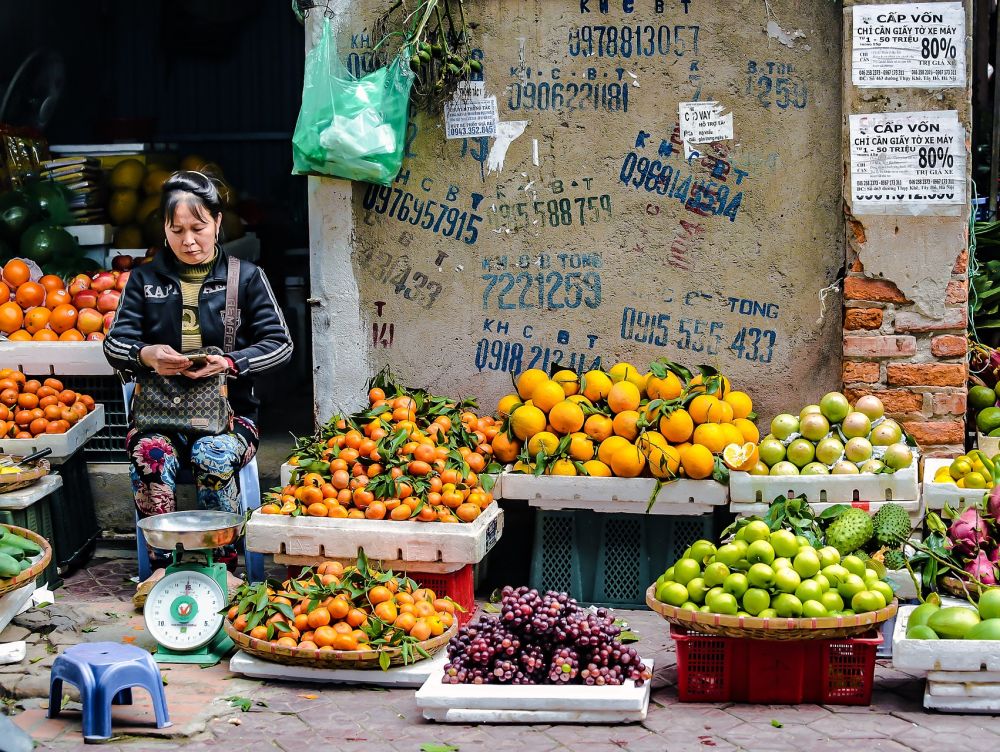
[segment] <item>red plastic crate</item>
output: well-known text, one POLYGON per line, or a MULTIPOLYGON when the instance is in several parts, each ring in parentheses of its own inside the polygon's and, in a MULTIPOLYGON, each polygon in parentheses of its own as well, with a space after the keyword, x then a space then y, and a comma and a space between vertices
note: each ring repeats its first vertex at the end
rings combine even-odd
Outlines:
POLYGON ((449 597, 465 611, 456 611, 459 624, 464 625, 472 619, 477 609, 474 592, 473 564, 468 564, 451 573, 426 573, 407 571, 406 575, 420 586, 433 590, 436 595, 449 597))
POLYGON ((677 645, 678 697, 683 702, 741 702, 759 704, 798 704, 805 703, 851 705, 867 705, 871 703, 876 652, 883 639, 880 632, 874 631, 862 637, 795 641, 769 641, 744 638, 720 637, 691 632, 678 627, 671 627, 671 635, 677 645))

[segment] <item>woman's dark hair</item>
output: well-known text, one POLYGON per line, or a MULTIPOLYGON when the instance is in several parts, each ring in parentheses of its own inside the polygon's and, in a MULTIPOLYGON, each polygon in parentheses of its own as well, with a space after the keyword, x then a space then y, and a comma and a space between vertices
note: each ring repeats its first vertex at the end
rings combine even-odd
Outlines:
POLYGON ((162 187, 161 204, 161 212, 166 222, 172 222, 177 208, 182 203, 187 204, 201 219, 206 219, 203 213, 208 212, 209 217, 214 218, 223 211, 223 206, 217 186, 210 176, 194 171, 179 171, 172 174, 162 187))

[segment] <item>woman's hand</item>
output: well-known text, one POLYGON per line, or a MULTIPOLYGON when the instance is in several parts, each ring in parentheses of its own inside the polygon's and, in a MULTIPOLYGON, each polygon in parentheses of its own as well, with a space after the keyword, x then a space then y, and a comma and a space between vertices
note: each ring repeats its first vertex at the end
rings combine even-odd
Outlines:
POLYGON ((139 356, 141 361, 161 376, 173 376, 184 372, 191 367, 192 361, 186 356, 177 352, 168 345, 151 345, 142 348, 139 356))
POLYGON ((206 361, 204 365, 195 369, 190 369, 182 371, 182 375, 195 379, 205 378, 226 372, 229 368, 229 363, 225 357, 218 355, 210 354, 206 356, 206 361))

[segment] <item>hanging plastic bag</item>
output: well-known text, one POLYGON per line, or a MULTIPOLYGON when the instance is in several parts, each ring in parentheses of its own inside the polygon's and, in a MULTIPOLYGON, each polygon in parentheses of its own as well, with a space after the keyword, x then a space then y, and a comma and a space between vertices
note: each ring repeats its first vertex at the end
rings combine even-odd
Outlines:
POLYGON ((321 40, 308 52, 305 69, 302 102, 293 137, 293 174, 318 174, 387 185, 391 185, 401 167, 407 127, 410 91, 414 77, 409 67, 409 54, 405 46, 390 64, 360 78, 354 77, 339 61, 329 18, 325 18, 321 40))

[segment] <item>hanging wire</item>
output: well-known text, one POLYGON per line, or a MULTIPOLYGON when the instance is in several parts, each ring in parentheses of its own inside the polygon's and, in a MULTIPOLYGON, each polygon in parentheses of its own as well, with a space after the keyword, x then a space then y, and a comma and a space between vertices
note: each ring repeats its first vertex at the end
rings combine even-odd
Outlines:
POLYGON ((317 8, 323 8, 326 16, 332 18, 334 14, 330 6, 330 0, 292 0, 292 8, 293 12, 300 24, 304 24, 311 10, 317 8))

